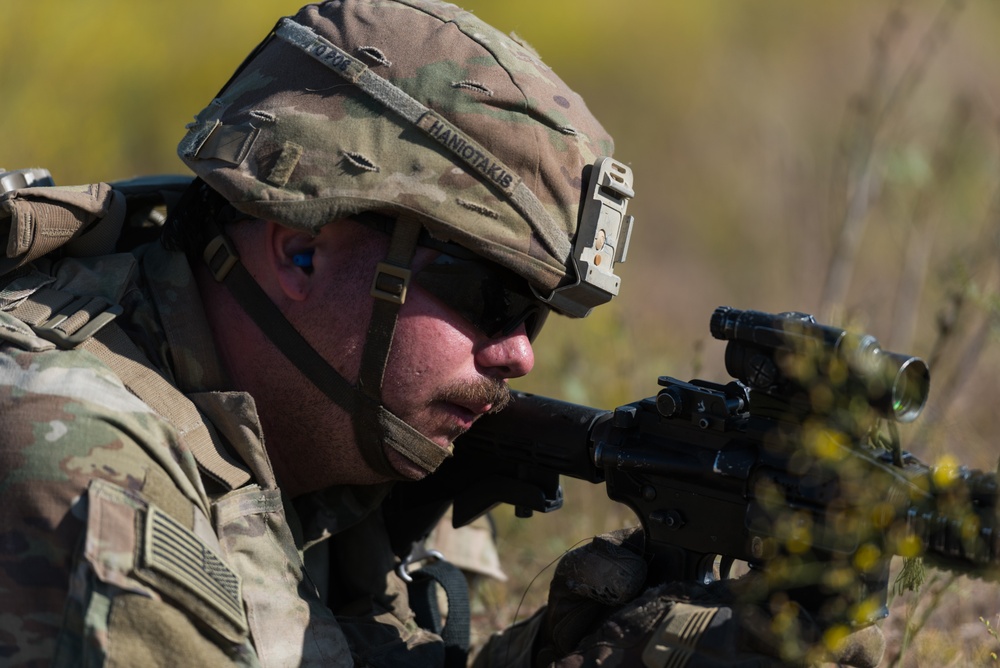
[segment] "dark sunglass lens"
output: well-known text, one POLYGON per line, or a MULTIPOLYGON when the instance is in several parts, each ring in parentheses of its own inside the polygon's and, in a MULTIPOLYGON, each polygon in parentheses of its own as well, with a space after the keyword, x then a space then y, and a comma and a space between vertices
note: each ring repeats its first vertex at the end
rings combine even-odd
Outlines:
POLYGON ((537 334, 549 310, 532 295, 523 280, 502 268, 479 261, 458 259, 442 254, 437 260, 417 273, 415 277, 416 282, 487 335, 493 337, 512 333, 523 321, 530 340, 537 334))
POLYGON ((501 334, 506 335, 514 331, 520 325, 524 322, 526 334, 529 340, 533 342, 537 336, 545 322, 549 313, 549 308, 536 301, 535 303, 529 306, 521 313, 508 319, 500 332, 501 334))

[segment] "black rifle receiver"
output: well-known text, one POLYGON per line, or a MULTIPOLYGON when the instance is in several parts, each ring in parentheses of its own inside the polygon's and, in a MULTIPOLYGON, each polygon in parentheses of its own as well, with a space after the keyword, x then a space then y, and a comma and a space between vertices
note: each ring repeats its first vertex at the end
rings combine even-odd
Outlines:
POLYGON ((512 503, 521 517, 562 506, 559 474, 605 485, 609 497, 632 508, 644 529, 652 582, 679 580, 709 581, 727 577, 734 562, 743 562, 764 575, 754 596, 771 602, 789 600, 805 608, 822 624, 863 624, 885 616, 891 556, 921 557, 939 568, 994 578, 1000 558, 1000 534, 996 533, 997 474, 929 467, 900 449, 894 423, 916 419, 926 400, 930 382, 927 367, 920 359, 882 350, 873 337, 818 324, 811 316, 799 313, 772 314, 721 307, 712 316, 711 333, 727 342, 726 367, 736 381, 725 384, 661 377, 659 394, 609 412, 519 392, 505 411, 481 418, 456 444, 454 456, 425 481, 397 485, 387 514, 395 527, 430 526, 450 502, 456 527, 467 523, 499 503, 512 503))

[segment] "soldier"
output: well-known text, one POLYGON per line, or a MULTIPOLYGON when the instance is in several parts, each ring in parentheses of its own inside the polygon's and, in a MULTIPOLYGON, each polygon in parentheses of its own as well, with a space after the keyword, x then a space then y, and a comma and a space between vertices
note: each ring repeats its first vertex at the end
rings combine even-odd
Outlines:
MULTIPOLYGON (((55 209, 121 217, 119 198, 105 186, 60 190, 47 205, 15 192, 5 205, 12 235, 0 285, 0 565, 0 658, 6 664, 435 666, 452 660, 439 636, 416 625, 379 508, 395 480, 423 478, 447 458, 454 438, 507 401, 507 380, 530 372, 533 340, 550 310, 581 317, 594 305, 571 257, 585 187, 611 154, 612 140, 573 92, 526 47, 453 6, 430 0, 332 0, 283 19, 189 127, 178 152, 198 177, 173 209, 162 239, 124 254, 42 253, 47 239, 31 221, 55 220, 55 209)), ((629 605, 645 588, 642 561, 621 540, 605 538, 567 560, 553 589, 551 608, 497 639, 479 658, 480 665, 528 665, 569 655, 570 664, 614 655, 622 666, 646 652, 648 665, 663 665, 676 596, 657 590, 629 605), (613 579, 599 592, 579 572, 613 579), (597 623, 611 610, 618 610, 611 626, 597 623)), ((733 626, 716 614, 711 637, 733 626)), ((680 642, 694 644, 699 634, 680 634, 680 642)), ((749 649, 742 635, 733 652, 749 649)))

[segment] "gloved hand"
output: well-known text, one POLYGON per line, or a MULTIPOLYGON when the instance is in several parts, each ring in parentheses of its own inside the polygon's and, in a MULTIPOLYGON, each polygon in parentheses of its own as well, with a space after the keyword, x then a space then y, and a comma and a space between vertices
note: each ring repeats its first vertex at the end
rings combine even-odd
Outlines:
POLYGON ((568 552, 558 563, 550 585, 547 608, 544 614, 536 641, 535 666, 547 666, 553 661, 574 651, 582 638, 592 632, 603 618, 637 598, 646 587, 647 565, 642 555, 644 539, 641 529, 634 527, 612 532, 595 537, 592 542, 568 552))
POLYGON ((878 626, 870 626, 854 632, 830 649, 819 644, 820 632, 805 614, 777 620, 758 606, 739 603, 733 589, 724 582, 707 585, 677 582, 646 589, 646 565, 642 555, 642 532, 637 529, 626 529, 599 536, 591 543, 568 553, 557 567, 550 590, 548 606, 541 618, 534 646, 534 665, 573 668, 599 665, 605 668, 630 666, 704 668, 720 666, 757 667, 830 662, 862 668, 874 668, 882 658, 885 642, 878 626))

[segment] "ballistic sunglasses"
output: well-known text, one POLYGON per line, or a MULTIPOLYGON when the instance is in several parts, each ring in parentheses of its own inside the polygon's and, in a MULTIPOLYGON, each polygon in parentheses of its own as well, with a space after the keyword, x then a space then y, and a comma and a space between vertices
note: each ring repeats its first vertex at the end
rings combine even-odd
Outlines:
MULTIPOLYGON (((423 229, 418 242, 419 246, 438 251, 439 255, 434 261, 413 275, 413 280, 431 295, 456 312, 488 336, 493 337, 508 335, 524 322, 529 341, 534 341, 550 312, 550 307, 535 295, 526 280, 509 270, 486 260, 458 244, 434 239, 423 229)), ((396 217, 379 212, 367 211, 351 215, 353 220, 388 235, 392 234, 396 217)))
POLYGON ((436 260, 416 273, 413 280, 425 290, 490 337, 506 336, 524 322, 529 341, 534 341, 551 310, 533 294, 525 280, 507 269, 479 259, 462 258, 442 252, 436 260))

